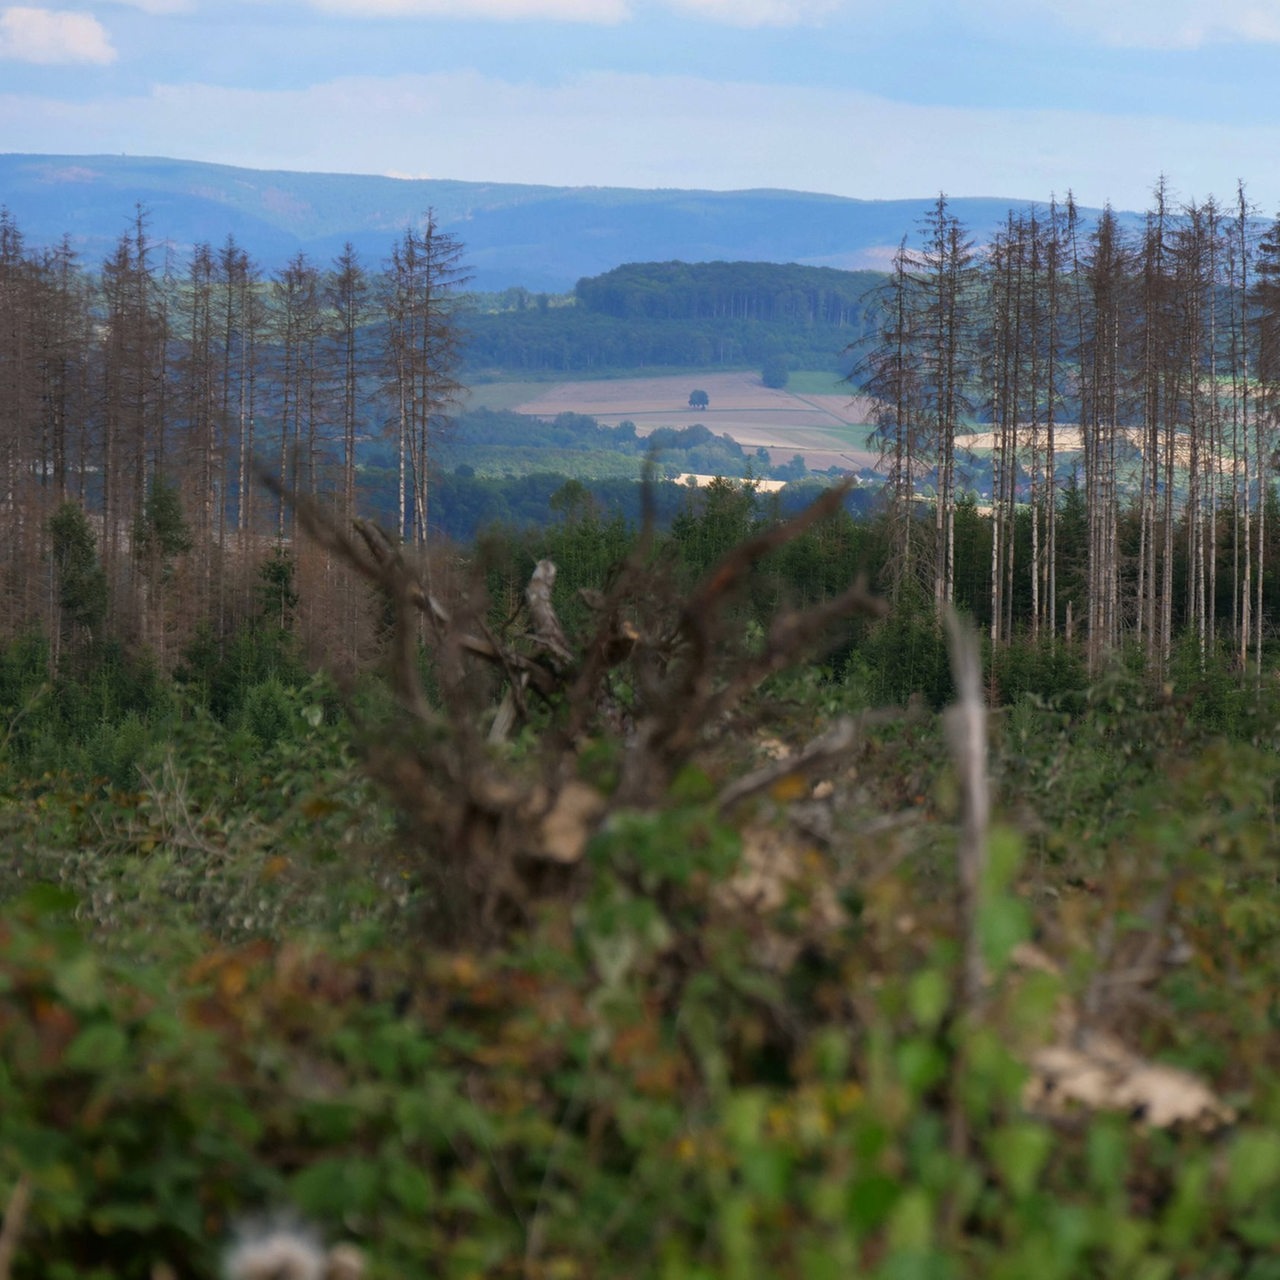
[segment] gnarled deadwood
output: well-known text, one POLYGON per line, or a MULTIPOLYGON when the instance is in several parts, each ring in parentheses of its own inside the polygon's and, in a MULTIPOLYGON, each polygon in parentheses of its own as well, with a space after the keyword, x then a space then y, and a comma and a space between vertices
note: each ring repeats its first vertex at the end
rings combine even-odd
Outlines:
MULTIPOLYGON (((766 678, 822 648, 833 623, 856 613, 875 615, 883 609, 862 581, 813 608, 780 612, 753 653, 736 652, 729 608, 758 562, 840 509, 847 487, 831 488, 802 513, 735 546, 682 598, 670 567, 655 561, 650 520, 605 590, 587 595, 592 618, 578 635, 568 636, 553 603, 556 565, 540 561, 524 590, 524 608, 504 624, 493 624, 479 574, 460 569, 456 558, 405 548, 367 520, 342 525, 311 499, 289 494, 301 529, 383 592, 394 617, 386 674, 396 702, 391 722, 365 728, 365 760, 406 816, 406 827, 428 855, 427 875, 440 905, 473 935, 499 933, 522 920, 549 883, 562 889, 582 873, 582 851, 612 808, 659 806, 678 768, 726 727, 727 714, 766 678), (608 796, 579 778, 579 753, 585 742, 608 739, 618 763, 616 786, 608 796), (510 733, 531 714, 528 698, 541 699, 548 720, 535 751, 518 756, 503 748, 510 733), (434 679, 428 696, 421 673, 424 648, 434 679)), ((834 757, 851 742, 851 727, 843 723, 805 752, 795 769, 834 757)), ((724 809, 765 783, 751 775, 721 795, 724 809)))

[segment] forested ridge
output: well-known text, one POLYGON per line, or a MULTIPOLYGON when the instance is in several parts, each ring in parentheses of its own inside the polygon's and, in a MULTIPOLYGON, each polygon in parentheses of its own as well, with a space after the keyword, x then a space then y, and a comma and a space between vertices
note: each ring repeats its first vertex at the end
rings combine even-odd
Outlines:
POLYGON ((839 370, 847 347, 861 343, 871 330, 868 294, 880 277, 877 273, 755 262, 670 263, 632 263, 578 282, 572 294, 557 300, 515 289, 499 295, 501 310, 482 310, 470 320, 469 365, 480 371, 492 366, 523 372, 593 373, 658 367, 721 368, 758 367, 772 358, 782 358, 794 367, 839 370))
MULTIPOLYGON (((441 453, 463 378, 463 248, 425 216, 368 269, 350 252, 324 270, 302 258, 264 279, 234 242, 159 261, 142 210, 99 275, 80 270, 68 248, 31 253, 11 219, 0 217, 0 591, 0 1280, 213 1278, 230 1240, 303 1218, 327 1244, 355 1245, 372 1280, 427 1276, 708 1280, 1211 1276, 1269 1280, 1280 1243, 1280 906, 1275 811, 1280 694, 1271 666, 1280 528, 1273 489, 1279 234, 1255 235, 1246 207, 1170 209, 1160 194, 1142 235, 1077 225, 1070 206, 1010 215, 1006 234, 979 252, 942 198, 869 300, 858 339, 826 304, 724 298, 727 309, 809 308, 812 331, 840 339, 853 384, 874 395, 888 482, 880 493, 828 476, 764 495, 749 474, 696 489, 637 480, 485 476, 441 453), (976 429, 990 432, 992 492, 963 479, 976 429)), ((635 432, 568 414, 543 427, 548 453, 581 454, 607 437, 614 458, 644 466, 635 432)), ((710 270, 623 269, 641 310, 727 280, 710 270)), ((681 461, 753 462, 699 423, 660 438, 681 461)), ((477 447, 519 448, 514 414, 476 417, 477 447)))
POLYGON ((627 264, 602 275, 579 281, 573 295, 591 313, 623 318, 639 316, 670 319, 758 320, 798 326, 858 327, 864 320, 867 292, 879 279, 879 273, 764 263, 687 263, 627 264))

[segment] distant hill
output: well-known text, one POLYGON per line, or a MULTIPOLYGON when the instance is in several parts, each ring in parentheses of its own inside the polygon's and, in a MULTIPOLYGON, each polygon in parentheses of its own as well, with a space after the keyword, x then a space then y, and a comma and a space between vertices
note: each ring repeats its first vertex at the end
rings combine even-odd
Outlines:
POLYGON ((659 368, 760 368, 769 360, 781 360, 787 368, 847 372, 853 360, 848 351, 868 338, 873 329, 870 293, 884 278, 883 273, 754 261, 694 263, 670 262, 632 263, 577 281, 572 306, 532 306, 527 291, 507 290, 501 296, 517 295, 505 309, 467 315, 466 367, 472 377, 489 377, 497 373, 542 377, 549 373, 600 376, 604 373, 659 368))
MULTIPOLYGON (((463 240, 475 288, 495 291, 518 285, 534 291, 567 292, 582 277, 597 275, 623 263, 663 261, 758 261, 856 269, 884 267, 903 235, 911 236, 934 198, 870 201, 778 190, 712 191, 558 187, 259 170, 160 158, 117 156, 59 156, 0 153, 0 205, 8 207, 30 244, 51 245, 67 234, 88 263, 97 264, 126 229, 139 203, 150 212, 152 235, 182 253, 201 240, 220 245, 230 233, 269 272, 300 250, 325 263, 349 240, 370 264, 382 261, 399 231, 430 206, 443 226, 463 240)), ((1011 208, 1024 208, 1028 200, 969 198, 951 201, 952 209, 979 243, 986 241, 1011 208)))

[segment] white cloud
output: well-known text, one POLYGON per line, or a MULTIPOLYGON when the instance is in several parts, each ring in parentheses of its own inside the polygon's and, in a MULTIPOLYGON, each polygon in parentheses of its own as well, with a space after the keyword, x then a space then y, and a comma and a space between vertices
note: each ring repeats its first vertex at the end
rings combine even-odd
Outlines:
MULTIPOLYGON (((553 20, 605 24, 618 24, 632 17, 633 0, 304 0, 319 11, 353 17, 410 17, 501 20, 553 20)), ((846 0, 659 0, 663 7, 692 16, 739 27, 792 26, 818 21, 839 9, 846 0)), ((133 3, 163 3, 167 0, 127 0, 133 3)))
POLYGON ((192 12, 195 8, 195 0, 115 0, 115 3, 138 9, 149 14, 158 15, 163 15, 192 12))
POLYGON ((960 0, 961 5, 977 16, 988 18, 1011 28, 1039 17, 1073 30, 1099 44, 1123 48, 1172 49, 1190 50, 1217 43, 1280 43, 1280 0, 960 0))
POLYGON ((706 19, 740 27, 793 26, 818 22, 839 8, 842 0, 668 0, 669 7, 706 19))
POLYGON ((627 0, 307 0, 313 7, 326 12, 358 17, 412 17, 505 20, 552 20, 607 24, 616 24, 631 16, 627 0))
POLYGON ((114 61, 116 54, 105 30, 91 14, 26 7, 8 7, 0 11, 0 58, 44 65, 87 63, 106 64, 114 61))
POLYGON ((1191 49, 1222 42, 1273 43, 1280 41, 1280 5, 1274 2, 1250 3, 1245 0, 1149 0, 1136 4, 1106 3, 1102 0, 1086 0, 1076 8, 1064 6, 1063 17, 1075 27, 1096 28, 1105 42, 1122 47, 1191 49))

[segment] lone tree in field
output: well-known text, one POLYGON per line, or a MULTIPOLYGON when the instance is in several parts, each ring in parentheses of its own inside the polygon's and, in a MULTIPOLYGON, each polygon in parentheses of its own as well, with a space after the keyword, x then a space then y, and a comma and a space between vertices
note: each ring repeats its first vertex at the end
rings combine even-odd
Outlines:
POLYGON ((700 389, 696 389, 691 392, 688 401, 689 407, 704 410, 709 406, 709 394, 704 390, 700 389))
POLYGON ((761 379, 764 386, 771 389, 781 389, 785 388, 789 379, 789 369, 785 357, 778 356, 769 358, 763 365, 761 379))

